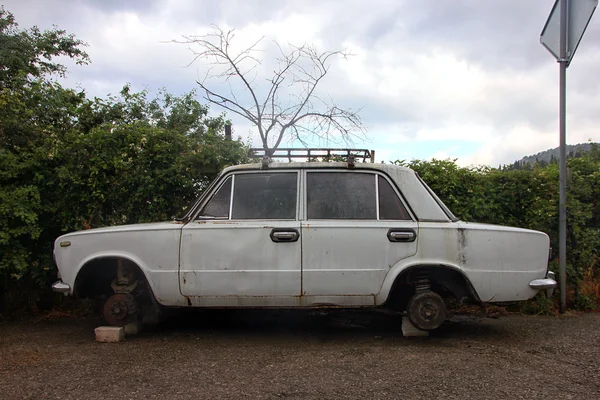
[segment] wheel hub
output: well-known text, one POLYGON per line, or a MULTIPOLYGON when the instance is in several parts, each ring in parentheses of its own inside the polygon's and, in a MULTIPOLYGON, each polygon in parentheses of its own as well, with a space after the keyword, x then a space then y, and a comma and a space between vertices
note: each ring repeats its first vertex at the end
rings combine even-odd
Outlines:
POLYGON ((416 328, 423 330, 433 330, 440 326, 444 322, 446 315, 446 308, 443 299, 436 293, 428 291, 416 293, 410 300, 407 309, 408 317, 416 328))
POLYGON ((118 293, 111 296, 105 303, 103 311, 104 317, 110 325, 119 326, 125 326, 134 320, 138 310, 137 303, 133 295, 126 293, 118 293))
POLYGON ((421 316, 426 319, 430 320, 433 319, 437 315, 438 311, 434 304, 428 303, 423 304, 421 307, 421 316))

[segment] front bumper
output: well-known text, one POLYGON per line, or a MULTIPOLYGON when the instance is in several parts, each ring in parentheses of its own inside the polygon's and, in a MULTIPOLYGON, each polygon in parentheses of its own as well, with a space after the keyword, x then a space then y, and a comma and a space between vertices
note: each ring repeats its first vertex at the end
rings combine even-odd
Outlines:
POLYGON ((71 290, 70 286, 67 284, 59 280, 51 285, 52 289, 55 292, 68 294, 71 290))

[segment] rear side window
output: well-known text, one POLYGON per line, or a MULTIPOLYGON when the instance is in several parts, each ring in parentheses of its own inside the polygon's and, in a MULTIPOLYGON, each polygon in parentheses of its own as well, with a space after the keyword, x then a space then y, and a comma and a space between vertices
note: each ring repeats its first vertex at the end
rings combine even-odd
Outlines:
POLYGON ((369 219, 377 219, 375 180, 373 174, 345 172, 341 173, 321 172, 308 172, 307 177, 307 219, 356 219, 360 220, 369 219))
POLYGON ((233 198, 232 215, 231 219, 296 219, 297 189, 297 173, 267 173, 245 174, 235 175, 233 186, 233 198))
POLYGON ((411 218, 400 199, 387 180, 381 176, 378 176, 379 204, 379 218, 382 220, 410 220, 411 218))
POLYGON ((411 220, 410 215, 401 200, 388 181, 382 176, 370 173, 348 172, 307 172, 307 219, 340 219, 363 220, 411 220))

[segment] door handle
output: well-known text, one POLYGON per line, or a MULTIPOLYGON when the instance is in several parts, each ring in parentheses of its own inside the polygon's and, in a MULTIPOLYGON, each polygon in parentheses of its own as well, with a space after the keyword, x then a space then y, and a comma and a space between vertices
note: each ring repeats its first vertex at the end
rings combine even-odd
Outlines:
POLYGON ((412 242, 416 240, 416 232, 412 229, 389 229, 387 236, 390 242, 412 242))
POLYGON ((272 241, 277 243, 284 242, 295 242, 299 239, 299 234, 298 230, 294 229, 282 228, 275 228, 271 230, 270 236, 272 241))

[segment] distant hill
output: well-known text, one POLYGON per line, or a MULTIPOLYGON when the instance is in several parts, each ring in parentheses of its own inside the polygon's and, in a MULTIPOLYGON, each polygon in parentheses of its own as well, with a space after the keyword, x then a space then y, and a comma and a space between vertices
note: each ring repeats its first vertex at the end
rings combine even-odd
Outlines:
MULTIPOLYGON (((546 163, 551 163, 559 158, 559 147, 552 149, 546 150, 533 155, 526 156, 512 164, 512 166, 519 166, 523 167, 527 164, 534 165, 536 162, 545 164, 546 163)), ((580 156, 586 152, 590 151, 592 147, 592 143, 588 142, 589 143, 582 143, 574 145, 566 145, 567 158, 572 157, 576 157, 580 156)))

